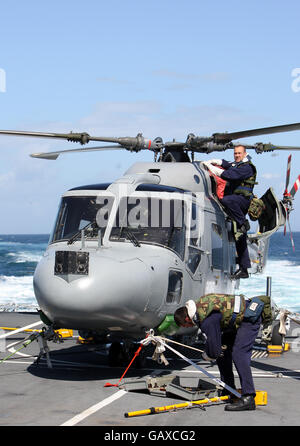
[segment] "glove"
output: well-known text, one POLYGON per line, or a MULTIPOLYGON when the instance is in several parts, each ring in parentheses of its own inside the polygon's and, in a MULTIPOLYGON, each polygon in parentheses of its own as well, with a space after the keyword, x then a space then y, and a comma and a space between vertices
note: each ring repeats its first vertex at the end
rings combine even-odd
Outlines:
POLYGON ((222 159, 212 159, 208 161, 210 162, 209 163, 221 166, 222 164, 222 159))
POLYGON ((212 165, 208 165, 210 166, 207 166, 212 173, 217 176, 220 177, 221 175, 224 171, 224 170, 218 167, 212 165))

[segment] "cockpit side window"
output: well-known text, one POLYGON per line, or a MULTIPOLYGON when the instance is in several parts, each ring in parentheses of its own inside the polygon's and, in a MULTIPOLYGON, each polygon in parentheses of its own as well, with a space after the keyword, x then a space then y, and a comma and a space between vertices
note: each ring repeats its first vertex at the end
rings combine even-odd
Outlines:
POLYGON ((62 198, 57 217, 53 233, 50 239, 50 242, 69 239, 76 233, 89 225, 87 237, 93 238, 97 236, 99 229, 102 229, 106 227, 114 199, 112 196, 103 197, 89 196, 68 196, 62 198))

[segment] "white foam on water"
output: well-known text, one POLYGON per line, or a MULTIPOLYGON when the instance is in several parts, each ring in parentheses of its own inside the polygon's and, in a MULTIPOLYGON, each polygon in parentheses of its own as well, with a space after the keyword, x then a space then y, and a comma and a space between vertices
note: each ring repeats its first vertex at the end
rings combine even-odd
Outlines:
POLYGON ((252 274, 249 279, 241 279, 238 292, 250 297, 257 295, 266 293, 266 287, 267 277, 271 277, 271 292, 272 298, 278 306, 285 308, 291 311, 299 311, 300 307, 300 265, 295 265, 294 262, 286 260, 269 260, 263 274, 256 275, 252 274))
POLYGON ((0 278, 0 308, 3 312, 3 306, 9 311, 9 307, 16 307, 37 308, 37 302, 34 295, 33 286, 33 276, 6 276, 2 275, 0 278))
POLYGON ((11 262, 14 263, 18 263, 35 262, 39 262, 42 256, 41 254, 36 254, 31 252, 21 251, 17 253, 9 253, 6 255, 12 259, 11 262))

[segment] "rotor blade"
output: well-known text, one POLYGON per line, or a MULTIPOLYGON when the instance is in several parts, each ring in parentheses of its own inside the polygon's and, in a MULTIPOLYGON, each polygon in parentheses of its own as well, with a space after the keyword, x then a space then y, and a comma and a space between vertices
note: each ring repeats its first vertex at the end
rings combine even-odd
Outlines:
POLYGON ((59 133, 32 132, 24 131, 4 130, 0 130, 0 134, 12 135, 17 136, 41 137, 48 138, 55 138, 66 139, 71 142, 78 142, 82 145, 89 143, 90 141, 107 142, 116 143, 121 145, 128 149, 136 151, 147 149, 153 151, 159 151, 163 145, 163 141, 159 136, 153 140, 145 139, 140 132, 136 137, 101 137, 90 136, 87 132, 79 133, 75 133, 71 132, 67 134, 59 133))
POLYGON ((125 149, 121 146, 101 146, 97 147, 93 147, 85 148, 73 149, 58 151, 52 152, 48 152, 36 153, 30 154, 31 157, 44 159, 51 160, 56 160, 60 154, 69 153, 84 152, 91 151, 112 150, 123 150, 125 149))
POLYGON ((279 146, 269 143, 263 144, 265 143, 257 143, 253 145, 243 145, 247 150, 249 149, 253 149, 259 154, 266 152, 271 152, 275 150, 279 150, 294 151, 300 150, 300 146, 279 146))
MULTIPOLYGON (((0 130, 0 134, 19 136, 39 137, 46 138, 55 138, 66 139, 70 141, 76 142, 80 142, 82 144, 88 143, 90 139, 90 136, 86 133, 75 133, 71 132, 68 134, 57 133, 39 132, 24 131, 6 130, 0 130)), ((113 141, 108 141, 111 142, 115 142, 113 141)))
MULTIPOLYGON (((232 142, 222 143, 218 143, 211 141, 207 141, 207 138, 199 137, 193 137, 188 140, 185 144, 182 143, 186 150, 188 150, 200 153, 210 153, 218 151, 218 152, 233 149, 239 145, 241 145, 237 143, 233 144, 232 142)), ((244 144, 242 145, 248 150, 255 150, 259 154, 266 152, 271 152, 275 150, 287 150, 289 151, 300 150, 300 147, 296 146, 277 146, 270 143, 256 143, 252 145, 244 144)))
POLYGON ((290 192, 290 194, 293 198, 294 197, 300 186, 300 175, 298 175, 298 177, 295 182, 290 192))
POLYGON ((262 128, 249 130, 229 133, 216 133, 212 135, 214 142, 219 143, 226 143, 232 141, 232 140, 246 137, 262 135, 276 133, 292 131, 296 130, 300 130, 300 123, 291 124, 262 128))
POLYGON ((291 228, 290 222, 289 219, 289 215, 287 219, 289 228, 291 242, 294 253, 295 251, 295 246, 292 233, 291 228))
POLYGON ((286 182, 285 190, 283 195, 288 194, 288 188, 290 177, 291 161, 292 155, 290 154, 288 158, 287 165, 286 182))
POLYGON ((128 137, 124 138, 108 137, 94 137, 85 132, 79 133, 73 133, 72 131, 69 133, 60 133, 38 132, 25 131, 5 130, 0 130, 0 134, 19 136, 37 137, 44 138, 51 138, 66 139, 72 142, 78 142, 83 145, 88 143, 90 141, 109 142, 118 143, 122 140, 129 140, 131 141, 125 141, 129 143, 132 142, 131 139, 137 139, 128 137))

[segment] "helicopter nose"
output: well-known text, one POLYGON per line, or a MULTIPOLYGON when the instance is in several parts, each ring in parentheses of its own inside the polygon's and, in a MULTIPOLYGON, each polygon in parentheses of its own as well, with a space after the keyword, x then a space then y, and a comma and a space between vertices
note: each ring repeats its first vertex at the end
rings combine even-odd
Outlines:
POLYGON ((53 254, 43 258, 37 266, 34 277, 34 289, 37 300, 41 309, 51 321, 61 327, 79 329, 88 328, 120 331, 131 326, 133 331, 138 324, 142 323, 146 308, 151 296, 151 275, 150 268, 142 260, 135 258, 119 261, 114 259, 90 255, 89 262, 89 274, 73 274, 65 275, 55 271, 53 254))

